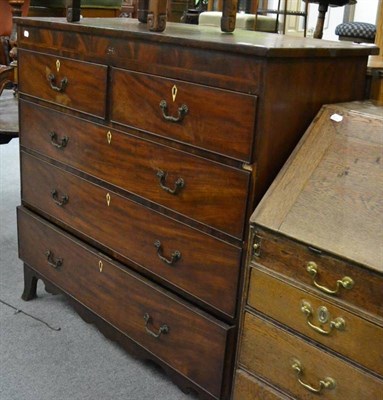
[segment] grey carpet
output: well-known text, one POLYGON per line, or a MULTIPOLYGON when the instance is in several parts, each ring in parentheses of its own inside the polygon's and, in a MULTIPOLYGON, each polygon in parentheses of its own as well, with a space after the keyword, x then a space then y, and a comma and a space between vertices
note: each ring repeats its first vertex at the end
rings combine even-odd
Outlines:
POLYGON ((16 313, 12 308, 0 303, 0 400, 117 400, 121 399, 134 400, 193 400, 195 396, 185 394, 169 380, 167 376, 150 364, 134 359, 115 344, 107 339, 92 325, 85 323, 72 309, 61 295, 55 296, 46 293, 40 280, 38 287, 38 298, 28 302, 21 300, 23 285, 22 264, 17 255, 16 207, 20 202, 18 139, 13 139, 10 143, 0 146, 0 299, 62 330, 57 332, 50 329, 45 325, 21 313, 16 313))

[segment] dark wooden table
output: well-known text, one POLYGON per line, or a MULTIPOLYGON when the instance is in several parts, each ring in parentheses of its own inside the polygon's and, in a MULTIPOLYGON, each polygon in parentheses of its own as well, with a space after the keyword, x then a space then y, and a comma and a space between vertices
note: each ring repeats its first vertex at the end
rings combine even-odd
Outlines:
POLYGON ((9 142, 13 138, 18 137, 19 130, 18 119, 18 99, 14 95, 13 90, 4 90, 0 97, 0 144, 4 144, 9 142))

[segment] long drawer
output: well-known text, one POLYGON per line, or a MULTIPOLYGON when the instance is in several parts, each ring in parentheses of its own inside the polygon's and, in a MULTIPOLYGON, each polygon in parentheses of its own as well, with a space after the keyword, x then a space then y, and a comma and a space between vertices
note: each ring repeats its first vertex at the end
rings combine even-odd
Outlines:
POLYGON ((245 369, 261 377, 290 394, 296 399, 318 399, 318 394, 311 391, 306 385, 315 390, 320 390, 321 397, 325 399, 336 399, 359 400, 363 399, 380 400, 383 392, 383 381, 324 351, 267 321, 246 311, 242 339, 242 344, 239 357, 239 363, 245 369))
POLYGON ((235 375, 235 387, 233 395, 233 400, 287 400, 292 399, 280 393, 274 389, 260 381, 250 374, 238 368, 235 375))
POLYGON ((252 156, 256 111, 256 96, 233 92, 147 74, 117 69, 112 69, 112 98, 111 119, 116 122, 146 131, 217 153, 226 155, 240 160, 249 162, 252 156), (232 133, 235 126, 235 134, 232 133))
POLYGON ((74 117, 23 101, 20 104, 21 144, 24 146, 67 164, 175 211, 190 218, 236 237, 242 239, 249 181, 251 175, 246 171, 237 169, 201 158, 193 155, 119 132, 110 130, 103 126, 90 123, 74 117))
POLYGON ((106 101, 107 66, 82 61, 78 61, 25 50, 20 50, 18 53, 20 92, 57 104, 64 107, 81 111, 103 118, 105 117, 106 101))
POLYGON ((252 265, 248 297, 248 305, 259 311, 334 350, 361 364, 383 376, 383 327, 371 322, 317 296, 313 295, 286 283, 262 270, 258 266, 252 265))
POLYGON ((41 210, 86 235, 96 241, 127 258, 166 281, 231 317, 235 314, 237 288, 241 255, 241 249, 196 230, 103 188, 41 160, 25 152, 21 152, 22 180, 22 198, 23 202, 41 210))
POLYGON ((383 275, 345 260, 339 259, 317 249, 313 249, 308 246, 281 236, 274 235, 263 229, 256 227, 257 232, 254 239, 254 243, 257 248, 256 252, 258 256, 253 254, 253 260, 293 281, 303 284, 319 294, 357 308, 370 313, 374 316, 383 317, 383 275))
POLYGON ((167 364, 217 398, 219 398, 225 366, 225 351, 232 330, 229 326, 192 307, 160 288, 109 259, 39 218, 25 209, 19 207, 18 214, 19 253, 21 259, 40 274, 87 307, 167 364))

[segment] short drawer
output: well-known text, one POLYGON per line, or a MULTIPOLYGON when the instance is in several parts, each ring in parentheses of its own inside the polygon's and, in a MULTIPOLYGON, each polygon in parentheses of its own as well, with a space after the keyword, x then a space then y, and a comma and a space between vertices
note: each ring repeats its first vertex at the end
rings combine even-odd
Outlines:
POLYGON ((235 316, 237 289, 241 256, 241 249, 185 225, 72 174, 21 151, 22 181, 22 201, 50 215, 115 252, 132 261, 138 266, 157 275, 161 279, 231 317, 235 316))
POLYGON ((318 399, 318 393, 312 391, 319 391, 323 399, 338 399, 358 400, 362 399, 379 400, 383 391, 383 380, 367 373, 331 354, 324 351, 265 320, 249 312, 245 312, 244 324, 239 359, 240 365, 245 369, 259 376, 285 391, 296 399, 318 399))
POLYGON ((21 259, 40 274, 87 307, 167 364, 217 398, 220 396, 225 367, 225 352, 231 331, 230 327, 216 320, 139 276, 129 271, 119 264, 114 262, 24 209, 18 208, 19 255, 21 259))
POLYGON ((267 385, 248 373, 238 368, 235 375, 235 382, 234 389, 233 400, 253 400, 257 399, 262 400, 287 400, 292 399, 278 392, 273 388, 267 385))
POLYGON ((250 176, 249 172, 224 165, 142 139, 70 116, 22 101, 20 107, 21 144, 27 147, 124 189, 134 194, 175 211, 180 214, 233 236, 242 239, 250 176))
POLYGON ((257 263, 284 276, 307 286, 310 290, 334 300, 358 308, 379 318, 383 317, 383 275, 350 261, 336 258, 329 254, 313 249, 308 246, 285 237, 274 234, 255 226, 255 233, 254 242, 257 248, 253 255, 252 259, 257 263))
POLYGON ((113 121, 185 143, 200 148, 248 162, 251 160, 256 112, 256 96, 243 94, 161 77, 117 69, 112 69, 112 112, 111 117, 113 121))
POLYGON ((255 265, 251 270, 251 274, 248 297, 248 305, 297 331, 361 364, 375 372, 383 376, 383 320, 381 327, 361 317, 347 311, 322 298, 306 292, 270 275, 255 265))
POLYGON ((107 74, 107 66, 80 61, 39 53, 29 51, 20 49, 18 53, 19 73, 19 92, 39 98, 43 100, 57 104, 61 106, 83 112, 103 118, 105 118, 107 74))

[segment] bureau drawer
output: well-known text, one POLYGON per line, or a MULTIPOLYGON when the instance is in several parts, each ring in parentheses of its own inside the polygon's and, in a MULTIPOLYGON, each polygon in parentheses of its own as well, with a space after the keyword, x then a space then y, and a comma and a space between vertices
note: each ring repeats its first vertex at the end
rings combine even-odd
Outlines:
POLYGON ((233 400, 288 400, 292 398, 283 395, 253 376, 242 370, 238 369, 235 376, 235 384, 234 389, 233 400))
POLYGON ((116 131, 109 130, 103 126, 89 123, 84 120, 53 111, 21 100, 20 108, 21 112, 21 144, 27 147, 85 172, 177 212, 187 217, 239 238, 243 238, 243 232, 248 188, 250 176, 248 172, 230 167, 141 139, 116 131), (61 144, 66 136, 65 147, 58 148, 61 144), (50 138, 54 135, 54 141, 50 138))
POLYGON ((259 311, 313 339, 376 372, 383 376, 383 328, 341 308, 319 297, 303 291, 281 280, 254 266, 251 271, 248 299, 248 305, 259 311))
POLYGON ((35 208, 39 209, 126 258, 201 301, 231 317, 235 315, 237 288, 241 255, 241 249, 196 230, 76 176, 26 153, 21 152, 22 179, 22 200, 35 208))
POLYGON ((193 146, 248 162, 251 160, 255 125, 256 105, 256 96, 238 93, 156 76, 117 69, 112 69, 112 110, 111 119, 116 122, 189 144, 193 146))
POLYGON ((191 306, 109 259, 22 208, 18 208, 19 255, 21 259, 43 276, 139 344, 167 364, 217 398, 220 396, 225 365, 224 357, 231 330, 229 326, 224 324, 191 306))
POLYGON ((322 388, 320 395, 325 399, 336 399, 359 400, 363 399, 380 400, 383 389, 383 381, 320 349, 276 326, 246 311, 239 359, 241 367, 261 377, 290 394, 296 399, 318 399, 318 393, 313 393, 301 383, 310 385, 312 389, 320 389, 320 380, 330 383, 329 377, 336 383, 334 388, 322 388))
POLYGON ((383 275, 348 261, 336 258, 323 252, 314 251, 308 246, 274 234, 255 226, 256 234, 254 239, 257 248, 256 252, 259 256, 253 254, 252 258, 256 263, 305 285, 312 291, 332 299, 358 308, 375 316, 383 317, 383 275))
POLYGON ((105 117, 106 92, 107 78, 107 66, 80 61, 76 61, 60 57, 23 50, 19 50, 18 54, 19 72, 19 91, 28 95, 36 97, 59 105, 68 108, 77 110, 103 118, 105 117))

